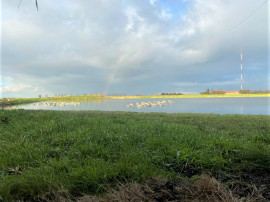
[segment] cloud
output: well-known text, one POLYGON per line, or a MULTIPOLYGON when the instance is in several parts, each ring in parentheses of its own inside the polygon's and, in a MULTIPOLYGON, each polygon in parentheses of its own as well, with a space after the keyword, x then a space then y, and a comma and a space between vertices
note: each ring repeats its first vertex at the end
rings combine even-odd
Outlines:
POLYGON ((214 82, 203 83, 195 82, 176 82, 175 85, 181 87, 191 87, 198 86, 198 85, 206 87, 213 86, 221 86, 234 85, 239 84, 239 81, 235 80, 236 81, 230 81, 214 82))
POLYGON ((29 90, 34 92, 38 90, 37 88, 34 88, 30 86, 24 85, 18 85, 14 86, 8 86, 0 87, 0 90, 2 93, 9 92, 15 93, 23 91, 29 91, 29 90))
MULTIPOLYGON (((32 2, 23 1, 21 7, 17 10, 17 4, 11 1, 3 1, 2 34, 2 87, 13 86, 38 86, 40 91, 53 94, 62 92, 75 94, 80 93, 118 92, 146 94, 169 91, 181 91, 198 92, 205 89, 206 83, 211 88, 222 87, 238 90, 240 60, 239 52, 242 47, 244 51, 244 76, 247 88, 264 89, 268 87, 268 70, 269 66, 268 57, 268 9, 265 5, 247 21, 234 29, 230 29, 251 13, 261 3, 250 0, 225 1, 219 0, 165 1, 140 1, 124 2, 119 0, 111 1, 92 1, 68 2, 61 0, 57 2, 51 1, 40 2, 40 11, 36 11, 32 2), (8 77, 14 79, 7 82, 8 77)), ((9 95, 18 95, 10 87, 9 95)), ((36 96, 36 92, 32 92, 32 96, 36 96)), ((2 95, 7 95, 7 89, 2 95)))
POLYGON ((150 4, 153 5, 158 1, 156 0, 149 0, 150 4))

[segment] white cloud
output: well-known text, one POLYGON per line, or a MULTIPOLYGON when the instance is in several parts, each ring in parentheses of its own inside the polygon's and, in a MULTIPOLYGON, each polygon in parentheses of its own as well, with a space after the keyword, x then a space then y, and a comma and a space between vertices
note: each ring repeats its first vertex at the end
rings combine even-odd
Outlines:
POLYGON ((128 22, 126 26, 125 31, 129 31, 134 29, 135 25, 143 21, 143 18, 140 16, 138 14, 135 8, 133 7, 128 7, 126 10, 126 15, 128 19, 128 22))
POLYGON ((163 9, 160 16, 161 16, 161 18, 165 20, 169 20, 172 19, 172 15, 169 9, 163 9))
POLYGON ((150 4, 153 5, 158 1, 156 0, 149 0, 150 4))
POLYGON ((44 36, 44 34, 42 28, 38 26, 31 23, 24 22, 16 20, 10 20, 2 22, 3 37, 7 40, 19 42, 19 41, 24 42, 26 38, 27 39, 31 39, 31 40, 39 38, 43 36, 44 36))
POLYGON ((12 86, 6 86, 0 87, 0 91, 3 93, 8 93, 12 92, 13 93, 25 91, 33 91, 36 89, 30 86, 24 85, 14 85, 12 86))

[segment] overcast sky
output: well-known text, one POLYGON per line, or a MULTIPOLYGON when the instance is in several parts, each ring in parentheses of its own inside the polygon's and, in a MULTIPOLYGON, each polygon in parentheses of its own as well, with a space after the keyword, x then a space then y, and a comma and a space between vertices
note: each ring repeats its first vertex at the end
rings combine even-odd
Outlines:
POLYGON ((207 89, 240 90, 240 50, 243 49, 243 89, 260 90, 270 89, 269 81, 270 77, 269 68, 269 20, 268 11, 270 6, 268 2, 263 5, 264 0, 113 0, 38 0, 40 10, 36 10, 34 0, 23 0, 18 9, 19 0, 3 0, 1 7, 2 14, 1 25, 1 97, 36 97, 40 94, 46 95, 67 94, 122 93, 128 95, 143 94, 154 94, 166 92, 198 93, 207 89))

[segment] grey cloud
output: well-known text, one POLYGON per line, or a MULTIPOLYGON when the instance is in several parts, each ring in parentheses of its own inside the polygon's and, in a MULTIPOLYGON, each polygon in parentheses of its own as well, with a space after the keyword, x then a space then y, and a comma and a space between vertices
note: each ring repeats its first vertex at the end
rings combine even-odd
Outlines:
MULTIPOLYGON (((204 88, 206 83, 220 86, 229 87, 223 83, 232 81, 230 88, 238 90, 239 86, 236 81, 239 77, 240 59, 239 50, 244 48, 244 68, 249 87, 261 89, 267 88, 268 70, 269 66, 268 59, 268 14, 267 5, 251 17, 247 22, 232 30, 229 29, 252 11, 261 2, 239 0, 235 1, 198 0, 190 1, 185 9, 179 10, 180 14, 171 13, 172 18, 164 18, 162 12, 168 7, 157 1, 153 4, 148 1, 141 0, 135 1, 75 1, 69 2, 62 0, 57 2, 51 1, 40 1, 40 9, 37 13, 31 1, 23 1, 21 8, 17 10, 17 1, 3 1, 2 46, 2 80, 8 77, 20 78, 12 81, 11 86, 29 86, 33 89, 37 87, 45 92, 61 91, 75 94, 77 92, 100 92, 107 91, 148 94, 166 91, 177 91, 177 87, 182 91, 189 91, 196 92, 204 88), (198 83, 203 85, 180 87, 174 83, 198 83), (261 77, 260 82, 256 81, 256 77, 261 77)), ((180 1, 173 1, 171 6, 181 6, 180 1)), ((35 91, 32 96, 37 96, 35 91)))

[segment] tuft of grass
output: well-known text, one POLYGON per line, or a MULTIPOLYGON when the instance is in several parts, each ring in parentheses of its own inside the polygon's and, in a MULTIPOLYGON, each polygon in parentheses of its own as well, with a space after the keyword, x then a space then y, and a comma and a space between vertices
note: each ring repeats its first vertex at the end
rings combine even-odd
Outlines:
POLYGON ((202 174, 196 181, 190 184, 185 184, 178 188, 183 197, 184 201, 188 202, 197 201, 202 201, 225 202, 230 201, 234 202, 249 201, 266 201, 266 200, 262 195, 262 189, 259 189, 254 186, 250 188, 252 190, 250 194, 244 197, 239 196, 239 193, 243 191, 243 187, 237 187, 233 190, 230 189, 226 186, 214 178, 206 174, 202 174))
POLYGON ((115 187, 120 182, 133 181, 141 183, 148 179, 159 177, 174 179, 199 175, 203 172, 210 172, 221 173, 225 175, 239 175, 243 172, 247 173, 256 171, 269 172, 270 164, 270 149, 269 145, 270 135, 270 117, 262 115, 225 115, 203 114, 178 114, 82 111, 37 111, 15 110, 2 110, 0 113, 1 117, 8 117, 8 123, 0 122, 0 196, 5 200, 30 200, 40 195, 44 195, 52 190, 65 190, 73 197, 82 196, 86 194, 102 194, 111 187, 115 187), (9 173, 10 168, 20 168, 20 174, 15 172, 9 173))

